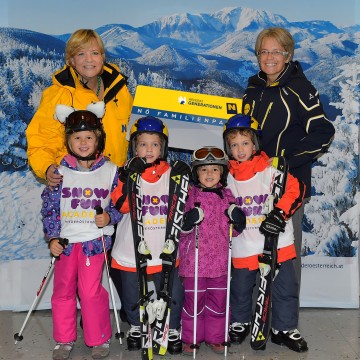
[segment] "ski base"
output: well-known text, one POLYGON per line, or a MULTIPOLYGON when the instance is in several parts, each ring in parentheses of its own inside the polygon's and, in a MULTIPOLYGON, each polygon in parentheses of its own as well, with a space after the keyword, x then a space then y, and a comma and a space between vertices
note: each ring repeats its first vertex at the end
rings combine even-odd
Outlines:
POLYGON ((162 298, 166 303, 167 308, 164 315, 163 319, 155 321, 153 336, 153 345, 154 353, 160 355, 165 355, 168 348, 170 318, 172 299, 172 289, 175 265, 176 261, 178 246, 187 196, 190 182, 190 169, 187 164, 181 161, 177 161, 173 166, 170 175, 168 212, 165 241, 173 242, 174 246, 174 250, 170 253, 163 252, 160 256, 162 260, 162 277, 160 287, 158 294, 158 299, 162 298))
MULTIPOLYGON (((251 328, 251 339, 250 344, 252 349, 257 350, 264 350, 270 334, 271 326, 271 314, 272 292, 273 281, 277 270, 277 257, 278 235, 269 234, 265 236, 263 252, 259 257, 259 267, 260 277, 255 309, 253 316, 251 328)), ((273 209, 273 205, 277 203, 285 191, 286 182, 288 170, 288 165, 284 157, 274 157, 271 165, 277 170, 274 176, 270 196, 271 202, 268 203, 266 213, 268 213, 273 209)))
POLYGON ((275 275, 275 271, 277 260, 277 236, 273 236, 271 237, 266 237, 265 242, 267 244, 264 248, 263 254, 259 256, 259 269, 260 273, 259 282, 258 294, 256 302, 255 310, 252 321, 251 332, 251 339, 250 344, 252 349, 257 350, 261 350, 265 349, 267 341, 269 337, 271 328, 271 309, 272 287, 272 283, 275 275))

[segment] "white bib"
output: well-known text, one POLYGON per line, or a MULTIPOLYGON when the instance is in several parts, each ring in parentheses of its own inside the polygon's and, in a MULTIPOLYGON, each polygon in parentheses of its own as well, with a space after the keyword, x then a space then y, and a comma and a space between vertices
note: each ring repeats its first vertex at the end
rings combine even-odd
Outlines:
MULTIPOLYGON (((86 172, 75 171, 64 166, 60 166, 59 171, 63 176, 63 180, 60 203, 61 231, 60 236, 68 239, 70 243, 76 243, 83 242, 95 239, 101 236, 101 231, 96 225, 94 219, 96 212, 94 209, 99 204, 103 209, 110 204, 111 189, 117 169, 116 165, 108 161, 104 165, 94 171, 86 172)), ((112 235, 114 231, 113 225, 109 225, 101 229, 105 235, 112 235)))

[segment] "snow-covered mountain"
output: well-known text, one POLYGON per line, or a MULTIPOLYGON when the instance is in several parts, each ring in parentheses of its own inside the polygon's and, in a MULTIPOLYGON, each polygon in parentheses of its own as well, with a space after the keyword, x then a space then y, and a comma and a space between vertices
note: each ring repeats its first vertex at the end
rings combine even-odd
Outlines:
MULTIPOLYGON (((261 29, 273 26, 284 26, 294 35, 296 42, 295 58, 300 61, 306 73, 318 89, 330 118, 334 118, 338 114, 337 110, 329 106, 330 101, 339 101, 339 85, 335 83, 329 86, 332 77, 339 75, 341 66, 352 62, 354 58, 359 56, 360 40, 359 25, 344 29, 337 27, 328 21, 316 21, 290 22, 282 16, 263 10, 255 10, 243 7, 229 7, 210 14, 177 14, 166 16, 158 20, 136 28, 126 24, 107 24, 96 29, 103 39, 109 60, 118 63, 123 72, 129 77, 129 88, 134 94, 137 84, 181 89, 237 97, 242 96, 248 77, 257 71, 258 67, 254 51, 256 36, 261 29)), ((0 128, 3 142, 0 146, 0 167, 8 168, 12 164, 18 169, 26 164, 25 144, 19 133, 26 126, 38 104, 42 89, 50 84, 52 72, 63 65, 65 44, 71 34, 53 36, 28 30, 8 28, 0 28, 0 41, 2 45, 0 52, 0 87, 10 100, 4 101, 5 96, 1 100, 0 120, 8 118, 12 120, 12 126, 0 128)))
MULTIPOLYGON (((97 29, 103 38, 110 55, 127 59, 136 73, 143 71, 145 66, 151 71, 159 72, 164 71, 168 76, 181 80, 197 79, 199 72, 205 77, 215 69, 219 72, 219 78, 224 73, 230 59, 235 61, 227 70, 235 74, 240 74, 238 86, 242 90, 246 85, 246 76, 241 76, 243 68, 253 73, 257 71, 257 64, 254 52, 255 39, 259 31, 266 27, 277 26, 287 27, 293 35, 296 41, 295 58, 303 63, 304 69, 308 71, 319 63, 328 64, 327 68, 330 72, 322 71, 322 78, 315 84, 325 96, 331 96, 328 86, 329 74, 338 74, 338 70, 342 64, 354 56, 359 55, 360 37, 357 26, 345 30, 337 27, 329 21, 317 21, 289 22, 282 16, 266 11, 240 7, 233 7, 224 9, 211 14, 178 14, 167 16, 138 28, 121 25, 108 25, 97 29), (199 61, 199 58, 205 59, 208 55, 217 56, 208 61, 199 61), (169 53, 176 57, 169 63, 169 53), (167 48, 167 53, 160 56, 167 48), (189 64, 196 65, 189 69, 189 64)), ((229 76, 224 76, 226 82, 229 76)))
MULTIPOLYGON (((191 54, 202 55, 208 54, 217 55, 217 63, 226 62, 228 58, 240 61, 248 61, 252 66, 254 72, 257 68, 254 47, 256 37, 259 31, 267 27, 280 26, 287 28, 294 36, 296 43, 295 58, 304 63, 306 69, 321 60, 333 62, 333 60, 358 54, 360 42, 359 35, 359 26, 349 27, 345 29, 339 28, 328 21, 319 21, 289 22, 283 16, 263 10, 258 10, 242 7, 229 7, 210 14, 177 14, 166 16, 158 20, 137 28, 122 24, 109 24, 96 29, 102 37, 109 55, 129 60, 136 71, 137 65, 144 65, 144 58, 149 69, 169 71, 167 58, 158 57, 159 51, 154 51, 164 46, 172 48, 176 51, 187 51, 189 57, 194 58, 191 54)), ((185 78, 191 78, 187 68, 184 61, 183 74, 185 78)), ((176 68, 177 79, 181 80, 181 67, 176 68)), ((66 41, 70 34, 58 36, 58 38, 66 41)), ((338 63, 334 65, 334 69, 340 67, 338 63)), ((193 70, 197 76, 198 69, 194 68, 193 70)), ((238 84, 242 87, 246 84, 238 84)))
MULTIPOLYGON (((295 58, 301 62, 306 74, 319 91, 330 119, 334 120, 337 128, 336 139, 329 152, 322 157, 324 164, 334 164, 330 166, 321 166, 321 161, 314 169, 314 197, 307 211, 304 242, 307 254, 316 252, 330 256, 355 256, 354 240, 358 237, 358 218, 352 215, 358 208, 359 192, 354 180, 358 174, 358 159, 357 136, 359 121, 359 70, 358 63, 360 44, 360 25, 340 29, 328 21, 289 22, 283 16, 264 11, 240 7, 225 8, 210 14, 174 14, 140 27, 134 27, 124 24, 106 24, 96 29, 104 41, 108 60, 115 62, 129 78, 129 88, 133 94, 138 84, 234 97, 241 97, 248 78, 258 70, 254 49, 255 39, 260 30, 267 27, 280 26, 287 28, 293 35, 296 41, 295 58), (322 227, 323 222, 330 226, 322 227)), ((40 208, 40 193, 43 187, 34 177, 27 165, 24 131, 38 106, 43 89, 50 85, 53 72, 63 66, 65 44, 71 34, 53 36, 28 30, 8 28, 0 28, 0 184, 0 212, 5 215, 5 224, 0 229, 1 260, 48 257, 48 251, 43 247, 42 231, 38 210, 31 210, 40 208)))

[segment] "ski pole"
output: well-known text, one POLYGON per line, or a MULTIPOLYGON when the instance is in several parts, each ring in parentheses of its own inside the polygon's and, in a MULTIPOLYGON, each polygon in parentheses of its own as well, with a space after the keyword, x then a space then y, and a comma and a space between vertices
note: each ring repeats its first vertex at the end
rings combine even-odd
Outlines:
MULTIPOLYGON (((120 325, 116 306, 113 289, 112 282, 112 280, 110 276, 108 265, 108 260, 105 242, 103 230, 100 227, 102 243, 105 261, 105 264, 107 275, 109 287, 115 318, 117 329, 117 333, 115 334, 115 338, 119 339, 121 346, 122 344, 122 338, 124 337, 124 333, 120 331, 120 325)), ((103 211, 102 207, 98 205, 94 208, 96 212, 96 214, 101 214, 104 212, 103 211)))
POLYGON ((227 356, 227 352, 229 343, 228 340, 229 322, 229 318, 230 298, 230 290, 231 270, 231 260, 232 242, 233 224, 230 224, 229 237, 229 241, 228 262, 228 266, 227 283, 226 304, 226 311, 225 332, 225 342, 224 340, 225 348, 224 353, 225 357, 227 356))
MULTIPOLYGON (((195 264, 194 285, 194 315, 193 336, 193 357, 195 360, 196 356, 196 352, 198 347, 197 342, 197 325, 198 297, 198 250, 199 230, 199 226, 197 223, 195 226, 195 264)), ((200 207, 200 203, 195 203, 195 207, 200 207)))
MULTIPOLYGON (((15 345, 18 341, 22 341, 23 339, 22 333, 32 312, 36 305, 41 295, 42 291, 42 290, 47 282, 52 269, 53 269, 53 265, 55 262, 59 257, 52 256, 50 264, 40 284, 39 289, 38 289, 34 300, 29 310, 22 326, 19 332, 14 334, 15 345)), ((57 238, 59 242, 59 243, 64 249, 66 245, 68 245, 68 239, 62 238, 57 238)))

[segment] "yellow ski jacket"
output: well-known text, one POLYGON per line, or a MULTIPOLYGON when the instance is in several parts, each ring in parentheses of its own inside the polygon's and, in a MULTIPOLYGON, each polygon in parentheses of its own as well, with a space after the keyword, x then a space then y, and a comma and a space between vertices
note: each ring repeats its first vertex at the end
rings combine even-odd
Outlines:
MULTIPOLYGON (((84 110, 90 103, 99 101, 95 93, 82 84, 73 68, 65 66, 60 70, 56 71, 52 78, 53 84, 44 90, 39 107, 27 128, 26 135, 28 146, 27 152, 29 164, 38 177, 45 179, 46 171, 50 165, 55 163, 59 164, 62 159, 67 153, 65 143, 64 125, 54 119, 55 108, 58 103, 70 106, 77 110, 84 110)), ((103 123, 106 139, 104 155, 110 158, 116 165, 121 166, 126 162, 128 143, 126 136, 133 100, 131 95, 126 85, 127 78, 121 74, 119 68, 114 64, 105 63, 101 76, 104 84, 104 100, 106 107, 103 123)))

